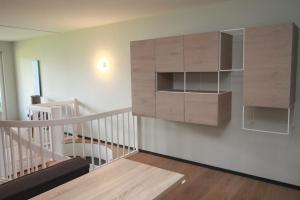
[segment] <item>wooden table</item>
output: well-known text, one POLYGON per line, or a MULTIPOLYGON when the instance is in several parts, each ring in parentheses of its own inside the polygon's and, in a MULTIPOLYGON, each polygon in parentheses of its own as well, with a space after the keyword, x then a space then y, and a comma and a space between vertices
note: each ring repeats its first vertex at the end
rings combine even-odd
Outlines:
POLYGON ((144 164, 126 159, 121 159, 93 171, 86 175, 82 176, 67 183, 57 187, 47 192, 40 194, 32 199, 39 200, 55 199, 60 200, 88 200, 93 199, 110 200, 114 199, 123 200, 149 200, 158 199, 177 185, 180 184, 183 179, 184 175, 144 164))

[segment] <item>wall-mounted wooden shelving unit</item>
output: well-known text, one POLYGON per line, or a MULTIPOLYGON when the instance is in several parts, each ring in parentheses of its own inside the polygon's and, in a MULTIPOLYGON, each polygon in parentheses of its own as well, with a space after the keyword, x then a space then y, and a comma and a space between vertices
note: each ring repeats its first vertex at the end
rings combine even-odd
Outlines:
MULTIPOLYGON (((245 58, 244 63, 243 96, 244 107, 243 108, 243 129, 251 131, 290 135, 292 113, 295 100, 296 76, 296 66, 298 29, 295 24, 290 23, 288 24, 275 25, 260 27, 253 27, 245 28, 244 54, 245 58), (265 109, 270 113, 266 116, 271 116, 270 111, 282 113, 285 109, 287 117, 286 130, 282 131, 276 131, 271 129, 252 127, 247 126, 245 120, 245 114, 249 110, 258 117, 265 116, 265 109)), ((273 116, 274 124, 280 123, 282 121, 273 116)), ((255 123, 259 125, 260 127, 260 123, 255 123)))
POLYGON ((203 33, 188 35, 171 37, 156 39, 155 46, 156 72, 156 117, 161 119, 217 126, 230 120, 231 114, 231 92, 221 92, 219 89, 219 74, 220 69, 230 69, 232 61, 232 38, 229 34, 217 32, 211 32, 209 33, 203 33))
MULTIPOLYGON (((226 123, 231 119, 231 109, 232 93, 230 88, 220 88, 221 75, 225 77, 236 71, 243 72, 243 101, 244 107, 254 107, 287 109, 290 117, 290 109, 294 103, 295 92, 295 74, 296 68, 295 64, 297 27, 293 24, 235 29, 162 38, 131 42, 132 82, 132 91, 133 113, 137 115, 155 117, 167 120, 216 126, 226 123)), ((244 125, 244 111, 243 114, 243 129, 248 130, 244 125)))
POLYGON ((261 27, 253 27, 245 29, 245 61, 244 84, 244 105, 247 106, 265 107, 274 108, 288 108, 295 102, 295 93, 296 65, 295 60, 296 58, 295 53, 297 29, 294 24, 286 24, 282 25, 277 25, 261 27))
POLYGON ((142 41, 131 42, 132 78, 133 108, 133 113, 137 115, 155 117, 168 120, 217 126, 230 120, 231 114, 231 92, 223 92, 219 90, 219 77, 220 69, 230 69, 232 61, 232 38, 229 34, 218 32, 211 32, 188 35, 168 37, 142 41))

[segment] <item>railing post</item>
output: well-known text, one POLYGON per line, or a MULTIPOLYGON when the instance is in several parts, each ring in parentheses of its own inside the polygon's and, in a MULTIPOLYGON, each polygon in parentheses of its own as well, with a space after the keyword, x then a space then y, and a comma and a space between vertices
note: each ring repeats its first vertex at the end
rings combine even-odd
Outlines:
POLYGON ((99 162, 99 166, 101 166, 101 160, 102 158, 101 151, 102 153, 101 149, 101 145, 100 147, 101 143, 100 141, 101 139, 101 132, 100 119, 97 120, 98 124, 98 154, 99 162))
POLYGON ((128 150, 127 154, 129 154, 131 149, 131 145, 130 134, 131 130, 130 132, 130 117, 129 110, 127 114, 127 118, 128 124, 127 122, 128 130, 128 150))
POLYGON ((77 99, 75 97, 74 102, 74 106, 75 116, 78 117, 79 115, 79 103, 77 99))
POLYGON ((24 175, 23 162, 23 153, 21 141, 21 130, 19 127, 17 131, 18 135, 18 150, 19 166, 20 176, 23 176, 24 175))
POLYGON ((1 142, 0 145, 1 143, 0 154, 0 173, 1 177, 0 178, 3 177, 7 178, 6 167, 5 149, 5 145, 4 132, 2 128, 0 128, 0 132, 1 136, 0 138, 1 142))
POLYGON ((134 142, 133 140, 134 144, 134 150, 137 151, 138 149, 138 136, 136 126, 137 125, 136 120, 136 115, 135 117, 132 113, 133 125, 133 134, 134 142))
POLYGON ((91 119, 90 124, 90 138, 91 152, 91 161, 93 170, 95 168, 94 159, 94 150, 93 145, 94 147, 93 131, 93 124, 91 119))
POLYGON ((123 143, 123 158, 125 155, 125 115, 126 114, 122 113, 123 123, 122 135, 123 143))
MULTIPOLYGON (((73 110, 74 108, 74 113, 75 117, 78 117, 79 115, 79 102, 75 97, 74 102, 73 106, 74 104, 73 110)), ((75 128, 76 128, 76 132, 78 136, 78 133, 80 135, 81 134, 82 136, 82 133, 79 132, 83 129, 81 129, 81 124, 77 124, 75 128)))
MULTIPOLYGON (((52 128, 52 132, 51 132, 53 140, 51 146, 53 146, 52 149, 54 154, 58 154, 63 155, 64 151, 63 147, 64 143, 64 130, 59 126, 53 126, 52 128)), ((62 110, 60 106, 53 106, 55 107, 51 107, 51 109, 52 119, 61 119, 62 117, 62 110)), ((53 158, 54 160, 56 159, 54 158, 53 158)))

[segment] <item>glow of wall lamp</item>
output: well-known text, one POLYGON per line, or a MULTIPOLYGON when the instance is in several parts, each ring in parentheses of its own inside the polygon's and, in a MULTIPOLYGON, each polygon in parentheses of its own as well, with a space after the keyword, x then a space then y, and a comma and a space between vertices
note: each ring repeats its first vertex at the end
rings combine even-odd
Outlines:
POLYGON ((103 58, 98 61, 97 66, 98 70, 103 71, 103 72, 108 70, 109 66, 108 60, 104 58, 103 58))

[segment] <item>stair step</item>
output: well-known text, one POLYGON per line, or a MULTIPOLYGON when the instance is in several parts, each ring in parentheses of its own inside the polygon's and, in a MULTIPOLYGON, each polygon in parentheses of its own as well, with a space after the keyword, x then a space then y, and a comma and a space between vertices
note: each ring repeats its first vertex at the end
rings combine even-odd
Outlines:
POLYGON ((46 162, 46 167, 50 167, 63 161, 55 160, 53 160, 51 161, 46 162))
POLYGON ((0 185, 8 181, 8 180, 4 178, 0 178, 0 185))
MULTIPOLYGON (((82 138, 74 138, 70 136, 69 137, 65 137, 64 140, 64 144, 68 144, 73 143, 73 139, 75 143, 83 143, 83 142, 84 141, 84 143, 88 144, 92 143, 91 142, 91 140, 89 139, 84 139, 84 140, 82 138)), ((98 144, 98 143, 97 141, 93 141, 93 144, 98 144)))

